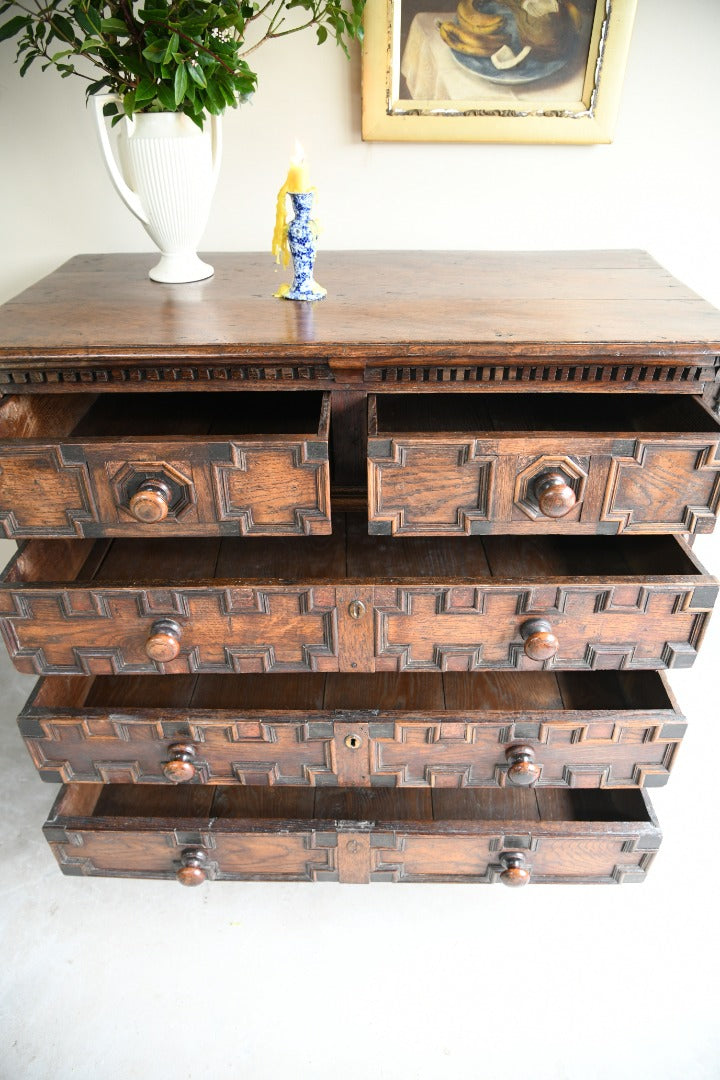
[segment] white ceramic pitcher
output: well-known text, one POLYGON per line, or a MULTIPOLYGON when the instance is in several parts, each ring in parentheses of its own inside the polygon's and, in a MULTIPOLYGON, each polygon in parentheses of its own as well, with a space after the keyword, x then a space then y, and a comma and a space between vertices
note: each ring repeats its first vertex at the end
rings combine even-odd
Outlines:
POLYGON ((124 117, 120 124, 116 158, 103 108, 109 100, 120 100, 106 94, 94 97, 97 127, 105 162, 116 190, 129 209, 141 222, 161 253, 161 259, 148 273, 152 280, 168 283, 181 283, 201 280, 214 274, 213 267, 198 258, 196 250, 206 225, 218 175, 221 157, 221 131, 220 116, 209 116, 202 131, 183 113, 138 113, 131 119, 124 117))

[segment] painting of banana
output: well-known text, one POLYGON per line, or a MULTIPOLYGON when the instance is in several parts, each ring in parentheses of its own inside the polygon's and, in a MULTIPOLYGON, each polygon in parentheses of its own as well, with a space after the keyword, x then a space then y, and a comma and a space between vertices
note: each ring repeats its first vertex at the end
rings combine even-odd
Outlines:
POLYGON ((477 73, 491 78, 496 71, 498 80, 513 81, 512 73, 526 65, 524 76, 531 60, 533 67, 532 75, 522 81, 544 78, 554 74, 571 59, 583 28, 583 16, 579 7, 571 0, 460 0, 453 19, 438 21, 437 28, 442 39, 463 64, 465 58, 485 58, 490 62, 487 71, 477 67, 477 73))
POLYGON ((363 73, 363 138, 391 141, 599 143, 612 141, 638 0, 367 0, 364 16, 363 73))

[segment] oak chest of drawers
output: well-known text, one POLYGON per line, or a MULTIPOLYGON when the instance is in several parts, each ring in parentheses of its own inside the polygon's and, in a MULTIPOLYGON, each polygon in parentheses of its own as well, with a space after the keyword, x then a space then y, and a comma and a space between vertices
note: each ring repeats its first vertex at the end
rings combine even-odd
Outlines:
POLYGON ((692 665, 716 598, 717 584, 691 551, 693 534, 712 531, 720 499, 720 427, 714 411, 720 337, 720 315, 640 252, 322 255, 327 300, 314 306, 274 300, 273 262, 264 256, 216 255, 213 280, 169 287, 145 280, 149 256, 79 256, 1 309, 0 320, 0 525, 20 546, 0 583, 0 629, 16 667, 41 677, 19 718, 20 731, 42 779, 63 784, 44 829, 65 873, 206 880, 541 882, 642 881, 661 840, 646 789, 666 783, 686 726, 663 669, 692 665))

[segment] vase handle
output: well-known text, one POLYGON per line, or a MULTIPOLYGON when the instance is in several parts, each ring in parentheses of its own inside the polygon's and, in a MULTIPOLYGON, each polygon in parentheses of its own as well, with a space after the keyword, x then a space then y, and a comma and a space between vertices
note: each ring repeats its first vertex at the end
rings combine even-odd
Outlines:
POLYGON ((215 187, 218 179, 222 155, 222 127, 220 115, 211 114, 210 117, 212 148, 212 191, 215 187))
POLYGON ((136 193, 132 191, 126 182, 119 168, 111 142, 106 121, 103 111, 105 103, 121 100, 117 95, 96 95, 93 99, 96 123, 99 139, 106 166, 114 187, 130 211, 145 225, 149 225, 149 220, 136 193))

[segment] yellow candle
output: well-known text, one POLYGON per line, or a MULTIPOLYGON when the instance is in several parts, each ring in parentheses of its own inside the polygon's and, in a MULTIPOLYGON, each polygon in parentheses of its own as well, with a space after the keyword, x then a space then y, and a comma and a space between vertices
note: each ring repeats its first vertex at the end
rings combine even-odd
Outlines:
POLYGON ((295 155, 291 160, 286 182, 289 193, 304 193, 310 191, 309 176, 309 172, 302 148, 299 144, 296 144, 296 151, 295 155))
POLYGON ((304 193, 312 190, 309 181, 309 171, 304 156, 303 148, 296 142, 295 154, 291 160, 286 180, 278 193, 276 211, 276 218, 272 244, 272 252, 279 264, 282 258, 283 265, 288 266, 290 259, 290 253, 287 241, 287 204, 286 195, 293 193, 304 193))

